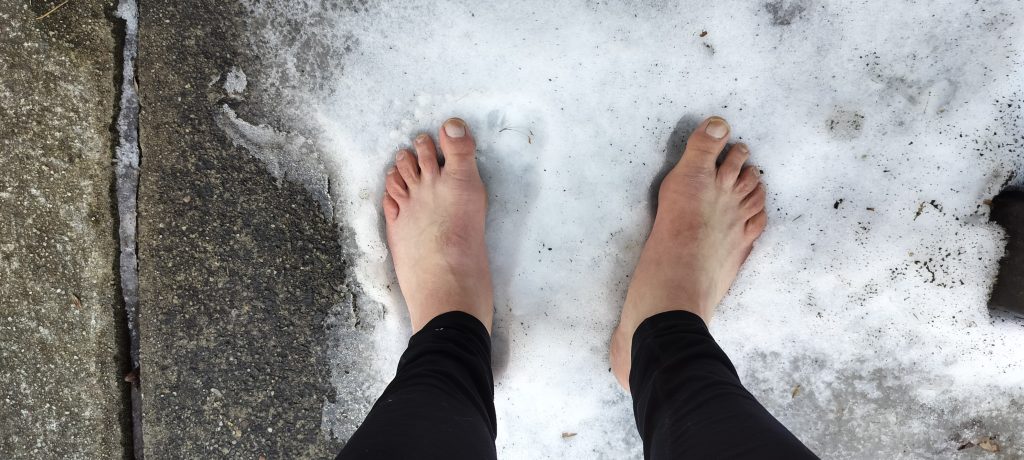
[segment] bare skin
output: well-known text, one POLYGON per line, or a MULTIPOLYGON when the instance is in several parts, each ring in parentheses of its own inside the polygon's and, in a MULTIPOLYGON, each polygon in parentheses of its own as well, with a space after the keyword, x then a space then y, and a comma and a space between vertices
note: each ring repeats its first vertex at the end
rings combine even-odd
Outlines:
POLYGON ((730 128, 723 118, 711 117, 701 123, 690 137, 682 158, 660 185, 658 207, 654 224, 633 275, 617 328, 613 332, 610 349, 612 370, 620 384, 628 391, 631 360, 631 344, 634 331, 646 319, 659 313, 675 310, 691 311, 708 323, 713 311, 734 281, 739 270, 766 225, 765 190, 755 167, 743 165, 749 157, 749 149, 743 143, 732 146, 721 165, 716 167, 716 159, 726 146, 730 128))
MULTIPOLYGON (((690 137, 683 157, 661 183, 657 216, 633 276, 617 329, 613 333, 610 353, 614 375, 627 390, 632 336, 638 325, 646 318, 665 311, 682 310, 694 312, 708 322, 715 306, 720 302, 768 221, 764 209, 765 191, 755 167, 743 166, 750 154, 745 144, 733 145, 720 167, 714 163, 728 141, 729 127, 725 121, 714 116, 702 122, 690 137)), ((446 165, 440 167, 437 150, 431 136, 421 135, 414 140, 415 151, 399 150, 395 166, 388 171, 383 204, 388 242, 402 291, 409 309, 413 332, 419 331, 432 318, 448 311, 463 311, 476 317, 491 331, 493 316, 493 292, 484 236, 486 193, 475 162, 475 143, 464 121, 450 118, 437 134, 446 165)))
POLYGON ((464 121, 454 118, 446 121, 437 136, 446 163, 440 167, 438 152, 430 136, 421 133, 414 141, 415 154, 405 148, 397 153, 395 166, 388 170, 383 204, 387 238, 401 289, 407 304, 414 334, 435 316, 452 311, 462 311, 477 317, 490 332, 493 318, 493 291, 484 234, 487 201, 484 187, 475 160, 475 142, 464 121))

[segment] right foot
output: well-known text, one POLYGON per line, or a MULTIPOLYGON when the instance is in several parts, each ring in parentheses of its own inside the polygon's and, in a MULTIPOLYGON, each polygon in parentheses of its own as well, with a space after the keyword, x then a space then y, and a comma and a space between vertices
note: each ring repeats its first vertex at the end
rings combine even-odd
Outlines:
POLYGON ((484 234, 486 207, 486 193, 475 161, 475 142, 463 120, 453 118, 446 121, 437 134, 445 162, 442 168, 433 140, 426 134, 419 135, 414 142, 416 154, 404 149, 398 152, 395 166, 388 170, 383 204, 387 237, 400 287, 409 309, 413 334, 433 318, 445 312, 462 311, 476 316, 490 332, 493 318, 493 294, 484 234))
POLYGON ((729 136, 729 125, 720 117, 711 117, 701 123, 689 138, 682 158, 663 180, 659 190, 656 218, 632 278, 618 325, 612 336, 610 355, 613 372, 621 385, 628 391, 633 333, 644 320, 659 313, 675 310, 689 311, 698 315, 707 323, 714 309, 729 289, 758 236, 763 232, 767 221, 765 210, 765 191, 755 167, 743 165, 750 153, 744 144, 736 144, 730 149, 721 165, 716 168, 716 160, 724 148, 729 136))

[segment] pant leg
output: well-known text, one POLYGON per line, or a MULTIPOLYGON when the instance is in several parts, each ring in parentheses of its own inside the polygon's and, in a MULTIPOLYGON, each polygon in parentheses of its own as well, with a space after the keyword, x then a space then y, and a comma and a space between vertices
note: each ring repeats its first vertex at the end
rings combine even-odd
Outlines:
POLYGON ((759 459, 801 459, 818 458, 778 421, 743 387, 731 362, 714 340, 700 317, 690 312, 670 311, 650 317, 640 325, 633 336, 631 372, 629 378, 637 426, 643 441, 645 458, 650 460, 742 458, 759 459))
POLYGON ((495 459, 496 416, 493 401, 493 378, 491 368, 491 343, 487 330, 478 319, 464 312, 449 312, 435 317, 410 339, 408 347, 400 360, 395 377, 377 401, 364 421, 338 455, 338 460, 390 459, 495 459))

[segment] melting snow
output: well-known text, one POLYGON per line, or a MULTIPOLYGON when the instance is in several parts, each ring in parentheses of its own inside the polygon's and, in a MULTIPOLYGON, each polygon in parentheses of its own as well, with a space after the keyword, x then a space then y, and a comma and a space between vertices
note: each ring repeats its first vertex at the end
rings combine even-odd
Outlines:
MULTIPOLYGON (((880 452, 917 457, 947 452, 974 435, 1018 436, 1024 395, 1024 326, 1011 319, 990 316, 985 303, 1003 247, 1002 232, 988 221, 985 203, 1022 168, 1024 16, 1018 1, 922 2, 787 0, 735 2, 515 2, 487 5, 449 1, 366 2, 359 8, 331 10, 299 1, 255 5, 253 43, 266 50, 267 68, 249 71, 294 101, 289 114, 322 134, 315 143, 340 183, 331 190, 343 224, 354 230, 360 287, 387 313, 376 327, 376 370, 365 393, 372 399, 389 380, 407 338, 406 314, 389 265, 379 208, 384 174, 395 150, 452 115, 468 120, 477 138, 491 205, 488 226, 496 291, 495 362, 499 455, 505 458, 637 458, 641 454, 627 395, 617 388, 606 363, 607 342, 650 222, 652 180, 677 157, 686 133, 704 116, 717 113, 732 122, 734 138, 748 143, 768 188, 769 225, 712 324, 712 331, 733 359, 750 389, 814 450, 827 457, 870 457, 880 452)), ((224 116, 244 134, 282 135, 238 121, 226 106, 224 116)), ((245 87, 245 80, 228 77, 224 88, 245 87)))

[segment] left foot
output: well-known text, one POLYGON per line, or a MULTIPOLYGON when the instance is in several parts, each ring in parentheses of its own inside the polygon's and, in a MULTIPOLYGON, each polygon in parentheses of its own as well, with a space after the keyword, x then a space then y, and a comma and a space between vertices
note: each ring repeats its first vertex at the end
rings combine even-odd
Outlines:
POLYGON ((475 161, 475 143, 464 121, 454 118, 445 122, 437 134, 446 164, 441 168, 433 140, 424 133, 414 140, 416 154, 404 148, 398 152, 395 166, 388 170, 383 204, 387 237, 400 287, 409 309, 413 334, 433 318, 445 312, 462 311, 476 316, 490 332, 493 318, 493 294, 484 234, 486 210, 486 193, 475 161))

